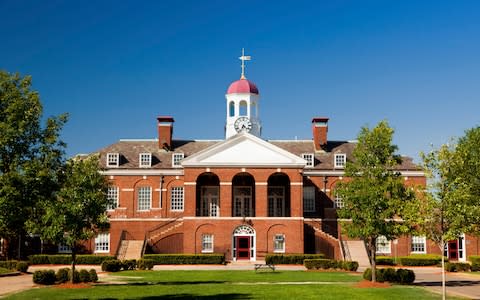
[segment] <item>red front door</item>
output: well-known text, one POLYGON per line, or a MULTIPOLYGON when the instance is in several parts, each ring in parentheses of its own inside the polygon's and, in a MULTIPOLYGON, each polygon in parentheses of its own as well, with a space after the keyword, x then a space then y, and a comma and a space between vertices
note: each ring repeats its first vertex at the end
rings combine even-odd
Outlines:
POLYGON ((249 260, 250 258, 250 237, 248 236, 237 236, 236 239, 236 248, 237 260, 249 260))
POLYGON ((448 258, 452 260, 458 260, 458 240, 453 240, 448 242, 448 258))

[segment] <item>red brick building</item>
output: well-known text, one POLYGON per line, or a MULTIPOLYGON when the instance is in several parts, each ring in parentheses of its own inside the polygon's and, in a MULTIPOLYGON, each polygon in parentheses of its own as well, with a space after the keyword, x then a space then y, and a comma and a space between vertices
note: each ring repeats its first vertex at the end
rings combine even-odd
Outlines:
MULTIPOLYGON (((108 194, 116 204, 109 209, 111 225, 110 231, 99 235, 92 246, 96 252, 119 255, 135 242, 146 245, 147 251, 158 253, 224 253, 228 261, 261 259, 268 253, 323 253, 332 258, 342 259, 348 254, 348 240, 340 235, 335 209, 342 206, 342 200, 335 197, 335 185, 343 180, 345 163, 350 159, 355 142, 330 140, 328 136, 328 118, 312 118, 312 140, 265 140, 261 138, 261 124, 259 113, 260 94, 258 88, 242 74, 241 79, 232 83, 226 92, 226 113, 225 140, 177 140, 174 136, 174 118, 169 116, 158 117, 158 140, 122 140, 100 150, 101 164, 113 185, 108 194)), ((379 252, 388 255, 406 255, 412 253, 431 253, 439 251, 421 237, 405 237, 396 241, 381 243, 379 252)), ((426 185, 424 173, 407 156, 398 167, 407 185, 426 185)), ((478 253, 478 240, 464 239, 451 244, 450 256, 465 259, 466 255, 478 253)))

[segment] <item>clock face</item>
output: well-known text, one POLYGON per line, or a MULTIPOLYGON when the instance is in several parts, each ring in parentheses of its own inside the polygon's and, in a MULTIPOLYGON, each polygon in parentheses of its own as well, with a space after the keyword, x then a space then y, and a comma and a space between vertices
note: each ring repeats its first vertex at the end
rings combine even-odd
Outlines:
POLYGON ((235 121, 234 126, 234 127, 237 132, 241 132, 244 131, 248 132, 251 130, 252 126, 252 124, 248 117, 240 117, 235 121))

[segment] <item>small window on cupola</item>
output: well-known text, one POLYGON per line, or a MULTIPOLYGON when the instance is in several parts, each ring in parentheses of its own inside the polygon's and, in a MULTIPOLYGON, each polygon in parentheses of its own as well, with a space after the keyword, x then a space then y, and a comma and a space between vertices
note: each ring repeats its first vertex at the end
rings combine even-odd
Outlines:
POLYGON ((142 168, 146 168, 151 167, 152 156, 151 153, 140 153, 139 156, 139 167, 142 168))
POLYGON ((239 115, 242 116, 247 116, 248 114, 248 110, 247 112, 248 107, 247 105, 247 101, 243 100, 241 101, 240 102, 240 111, 239 115))
POLYGON ((232 100, 229 104, 229 116, 232 117, 235 115, 235 104, 232 100))
POLYGON ((119 153, 107 153, 106 162, 107 167, 118 167, 119 165, 120 158, 119 153))

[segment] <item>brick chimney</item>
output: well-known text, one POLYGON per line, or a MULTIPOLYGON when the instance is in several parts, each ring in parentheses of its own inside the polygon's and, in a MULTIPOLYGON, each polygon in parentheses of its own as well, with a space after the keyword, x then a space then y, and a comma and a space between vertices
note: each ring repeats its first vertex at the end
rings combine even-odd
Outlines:
POLYGON ((329 118, 323 117, 316 117, 312 119, 312 124, 313 138, 316 152, 317 151, 322 150, 322 147, 327 144, 327 142, 328 122, 329 118))
POLYGON ((159 148, 167 150, 167 151, 172 149, 172 145, 173 125, 174 121, 173 117, 167 116, 159 116, 158 118, 157 116, 158 124, 158 134, 159 148))

